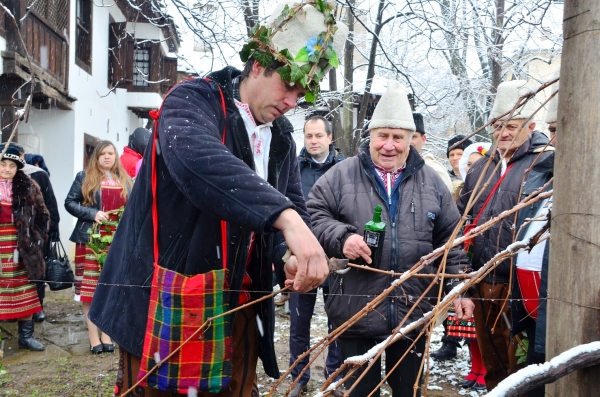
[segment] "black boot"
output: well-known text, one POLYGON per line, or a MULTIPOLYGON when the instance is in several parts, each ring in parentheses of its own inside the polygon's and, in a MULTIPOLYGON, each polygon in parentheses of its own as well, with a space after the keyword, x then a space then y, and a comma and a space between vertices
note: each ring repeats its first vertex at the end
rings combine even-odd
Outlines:
POLYGON ((456 358, 457 354, 457 348, 458 344, 454 342, 443 342, 442 346, 436 351, 430 354, 431 357, 437 360, 442 361, 448 360, 456 358))
POLYGON ((45 315, 43 311, 42 309, 42 311, 35 313, 34 313, 32 317, 33 321, 40 323, 44 321, 45 319, 45 315))
POLYGON ((39 342, 33 338, 34 326, 33 320, 27 320, 25 321, 18 321, 18 334, 19 332, 18 341, 19 348, 28 349, 34 351, 42 351, 46 348, 39 342))

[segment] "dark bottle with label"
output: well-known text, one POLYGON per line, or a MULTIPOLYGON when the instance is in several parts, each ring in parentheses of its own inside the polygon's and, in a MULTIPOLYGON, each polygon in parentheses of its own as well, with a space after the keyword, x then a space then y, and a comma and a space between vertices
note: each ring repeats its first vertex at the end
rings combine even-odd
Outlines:
POLYGON ((386 223, 381 221, 381 215, 382 209, 381 205, 377 205, 374 209, 373 219, 365 224, 364 231, 364 240, 371 250, 371 255, 372 263, 368 266, 378 267, 382 252, 385 234, 386 223))

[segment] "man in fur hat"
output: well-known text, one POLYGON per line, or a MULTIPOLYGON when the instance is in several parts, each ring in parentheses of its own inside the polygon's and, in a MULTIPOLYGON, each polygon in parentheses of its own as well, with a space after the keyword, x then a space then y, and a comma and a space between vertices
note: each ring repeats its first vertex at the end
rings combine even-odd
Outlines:
MULTIPOLYGON (((89 315, 90 319, 119 344, 121 356, 116 391, 118 396, 134 384, 140 367, 149 369, 177 346, 186 346, 182 328, 191 322, 199 327, 208 316, 197 312, 214 308, 208 304, 182 310, 183 324, 176 323, 174 318, 162 325, 149 311, 150 293, 164 294, 163 285, 153 280, 153 273, 200 280, 196 275, 219 275, 226 269, 225 281, 216 287, 200 285, 200 290, 224 302, 215 309, 225 312, 266 295, 272 288, 272 267, 299 292, 309 291, 320 285, 329 272, 323 250, 309 228, 310 222, 303 197, 291 122, 284 116, 302 97, 313 103, 318 93, 320 79, 332 65, 336 67, 347 37, 347 28, 333 19, 330 4, 311 5, 288 0, 278 6, 267 26, 258 26, 240 54, 246 64, 243 72, 231 67, 209 74, 207 79, 197 78, 178 84, 165 99, 156 121, 154 149, 145 151, 145 157, 102 272, 89 315), (146 344, 158 339, 169 347, 158 352, 146 344), (153 227, 158 224, 157 248, 154 252, 153 227), (284 265, 282 257, 288 248, 293 254, 284 265), (152 189, 153 179, 157 185, 154 200, 152 189), (151 216, 154 202, 158 216, 151 216)), ((220 346, 230 340, 231 346, 175 355, 150 377, 143 391, 149 396, 169 396, 188 391, 187 380, 200 395, 239 396, 258 396, 256 369, 259 356, 269 377, 279 378, 280 374, 273 344, 274 324, 273 300, 265 300, 226 316, 223 334, 205 333, 201 337, 220 346), (205 376, 205 367, 212 368, 205 376)), ((172 290, 182 301, 188 297, 179 287, 172 290)))
MULTIPOLYGON (((543 133, 535 131, 535 122, 529 120, 536 108, 531 99, 526 105, 515 111, 510 119, 504 113, 510 112, 521 96, 530 91, 527 81, 517 80, 499 84, 490 119, 497 119, 493 124, 493 137, 498 149, 494 152, 489 151, 471 167, 465 181, 465 185, 457 204, 460 212, 464 214, 471 195, 479 193, 473 190, 482 173, 486 172, 483 181, 490 181, 485 190, 466 213, 474 219, 479 216, 478 224, 482 224, 503 212, 512 208, 518 203, 525 172, 536 161, 543 163, 553 148, 547 147, 548 139, 543 133), (485 206, 486 199, 494 194, 498 195, 485 206), (488 161, 492 162, 486 171, 485 166, 488 161)), ((511 263, 508 259, 503 262, 479 284, 474 313, 477 337, 483 361, 487 371, 485 381, 488 391, 494 389, 499 382, 518 369, 516 353, 517 345, 516 341, 510 339, 510 305, 504 303, 509 294, 509 287, 511 263)), ((489 229, 474 239, 472 266, 477 270, 513 242, 513 219, 511 218, 489 229)))
MULTIPOLYGON (((369 140, 360 146, 358 155, 345 160, 331 169, 318 180, 309 194, 307 205, 312 219, 313 231, 330 257, 364 260, 370 266, 386 271, 405 272, 418 262, 421 257, 447 242, 460 218, 450 192, 438 174, 426 164, 415 148, 410 145, 415 128, 406 92, 397 82, 391 81, 376 108, 369 126, 369 140), (372 263, 370 250, 363 238, 364 225, 373 218, 375 206, 382 206, 381 219, 387 225, 378 263, 372 263)), ((435 286, 409 315, 409 311, 432 281, 424 278, 412 278, 405 281, 389 298, 342 334, 339 339, 342 359, 363 354, 390 335, 404 319, 406 326, 431 310, 431 300, 437 299, 438 291, 435 286)), ((344 275, 335 273, 330 276, 330 296, 325 308, 334 328, 338 328, 368 304, 374 297, 390 286, 390 279, 388 275, 352 268, 344 275)), ((412 340, 418 333, 412 333, 386 348, 386 369, 394 397, 413 395, 413 386, 417 380, 426 340, 421 337, 412 348, 412 340), (410 352, 391 375, 392 368, 410 348, 410 352)), ((356 387, 350 396, 361 397, 368 396, 381 380, 380 363, 376 363, 356 387)), ((454 247, 448 254, 445 272, 456 273, 468 266, 468 259, 461 247, 454 247)), ((469 299, 458 299, 454 302, 458 318, 467 319, 472 312, 473 304, 469 299)), ((354 384, 361 371, 357 371, 346 384, 347 389, 354 384)), ((435 266, 424 268, 423 272, 436 272, 435 266)), ((452 281, 443 286, 449 292, 452 281)))

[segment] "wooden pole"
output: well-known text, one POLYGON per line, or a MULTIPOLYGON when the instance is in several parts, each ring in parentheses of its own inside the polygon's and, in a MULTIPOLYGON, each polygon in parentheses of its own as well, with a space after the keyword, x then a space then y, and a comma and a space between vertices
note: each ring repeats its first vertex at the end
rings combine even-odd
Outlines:
MULTIPOLYGON (((554 196, 552 213, 549 275, 546 360, 549 360, 572 347, 600 340, 600 186, 600 151, 598 147, 598 131, 600 124, 600 52, 592 49, 600 49, 600 0, 571 0, 564 3, 563 33, 564 41, 561 67, 555 171, 554 196)), ((555 397, 586 397, 600 395, 600 366, 595 366, 571 374, 546 387, 546 394, 555 397)))

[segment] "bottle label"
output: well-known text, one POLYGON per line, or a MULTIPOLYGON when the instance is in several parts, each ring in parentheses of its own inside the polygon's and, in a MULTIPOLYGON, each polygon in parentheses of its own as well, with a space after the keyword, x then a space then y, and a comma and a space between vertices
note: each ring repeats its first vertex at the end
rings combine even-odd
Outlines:
POLYGON ((379 243, 380 235, 380 233, 372 231, 365 231, 364 238, 365 241, 367 245, 374 247, 378 247, 379 243))

